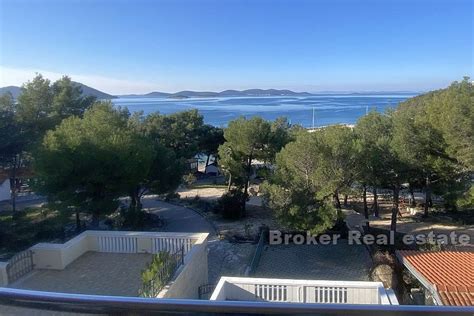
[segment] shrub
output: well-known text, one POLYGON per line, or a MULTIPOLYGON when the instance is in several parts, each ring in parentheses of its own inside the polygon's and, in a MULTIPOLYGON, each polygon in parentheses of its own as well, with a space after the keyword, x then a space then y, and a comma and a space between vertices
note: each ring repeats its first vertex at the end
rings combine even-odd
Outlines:
POLYGON ((168 201, 180 199, 180 195, 178 193, 174 192, 169 192, 171 193, 166 194, 164 198, 165 201, 168 201))
POLYGON ((185 184, 189 187, 193 185, 197 180, 197 178, 193 173, 189 173, 189 174, 183 176, 183 180, 185 184))
POLYGON ((146 212, 145 212, 141 210, 132 210, 128 208, 124 207, 120 209, 121 224, 122 228, 137 229, 144 227, 146 223, 147 216, 146 212))
POLYGON ((218 201, 216 207, 217 212, 221 214, 223 218, 230 219, 238 219, 243 216, 243 212, 242 203, 245 198, 244 193, 237 189, 233 189, 223 195, 218 201))
POLYGON ((172 256, 169 252, 163 251, 154 255, 152 260, 142 272, 141 274, 142 284, 142 288, 139 292, 139 295, 143 297, 156 297, 159 293, 166 285, 172 277, 177 264, 174 261, 172 256))

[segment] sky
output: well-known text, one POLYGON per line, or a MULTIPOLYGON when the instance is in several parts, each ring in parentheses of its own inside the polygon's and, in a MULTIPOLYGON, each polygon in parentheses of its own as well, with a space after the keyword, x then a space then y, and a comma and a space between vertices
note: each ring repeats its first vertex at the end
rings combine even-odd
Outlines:
POLYGON ((329 91, 425 91, 444 87, 466 75, 473 77, 473 0, 467 0, 331 0, 310 1, 296 0, 165 0, 131 1, 117 0, 0 0, 0 86, 19 85, 31 79, 37 71, 53 81, 66 74, 75 80, 111 94, 146 93, 152 91, 173 92, 183 90, 221 91, 227 89, 272 88, 314 92, 329 91))

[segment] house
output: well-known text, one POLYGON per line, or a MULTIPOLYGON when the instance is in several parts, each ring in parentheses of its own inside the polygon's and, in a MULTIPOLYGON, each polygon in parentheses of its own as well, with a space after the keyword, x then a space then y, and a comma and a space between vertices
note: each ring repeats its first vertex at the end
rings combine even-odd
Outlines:
POLYGON ((8 178, 4 178, 0 177, 0 202, 3 201, 10 200, 11 195, 10 192, 10 179, 8 178))
POLYGON ((187 159, 186 164, 187 168, 187 172, 191 173, 195 173, 198 172, 198 168, 199 162, 197 158, 190 158, 192 159, 187 159))
POLYGON ((401 250, 396 252, 397 258, 414 277, 422 284, 424 296, 425 304, 430 305, 474 306, 474 252, 464 251, 429 251, 401 250))
POLYGON ((218 176, 220 175, 220 171, 216 163, 215 162, 210 164, 205 167, 205 174, 209 176, 218 176))
POLYGON ((384 289, 382 282, 339 281, 307 280, 263 278, 227 277, 222 277, 216 287, 210 299, 216 301, 258 301, 296 303, 351 304, 367 304, 398 305, 398 301, 393 291, 389 289, 384 289))

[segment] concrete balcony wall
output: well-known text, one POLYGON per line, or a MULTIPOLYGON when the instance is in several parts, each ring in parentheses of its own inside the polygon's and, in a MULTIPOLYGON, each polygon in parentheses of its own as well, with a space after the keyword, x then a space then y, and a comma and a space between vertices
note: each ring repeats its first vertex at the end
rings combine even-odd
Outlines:
POLYGON ((282 302, 315 303, 358 304, 398 304, 394 298, 389 299, 386 291, 380 282, 329 281, 276 279, 222 277, 212 295, 211 300, 259 301, 282 302))
POLYGON ((198 288, 200 285, 208 283, 208 261, 207 240, 208 234, 201 234, 201 236, 196 241, 191 249, 184 258, 184 264, 177 271, 173 280, 159 293, 158 298, 181 298, 198 299, 198 288))

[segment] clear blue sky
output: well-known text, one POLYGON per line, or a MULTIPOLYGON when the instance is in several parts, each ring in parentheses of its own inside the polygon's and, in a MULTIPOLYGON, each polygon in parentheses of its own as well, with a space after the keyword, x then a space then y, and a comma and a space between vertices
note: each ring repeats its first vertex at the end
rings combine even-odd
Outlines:
POLYGON ((342 90, 424 90, 442 87, 454 80, 460 80, 465 75, 473 75, 473 0, 419 1, 415 0, 383 1, 305 1, 291 0, 283 1, 205 0, 183 1, 115 1, 95 0, 43 1, 0 0, 0 45, 1 85, 18 84, 35 71, 40 71, 53 79, 60 74, 69 74, 75 79, 112 93, 126 93, 152 91, 175 91, 183 89, 214 90, 251 88, 287 88, 302 91, 342 90))

